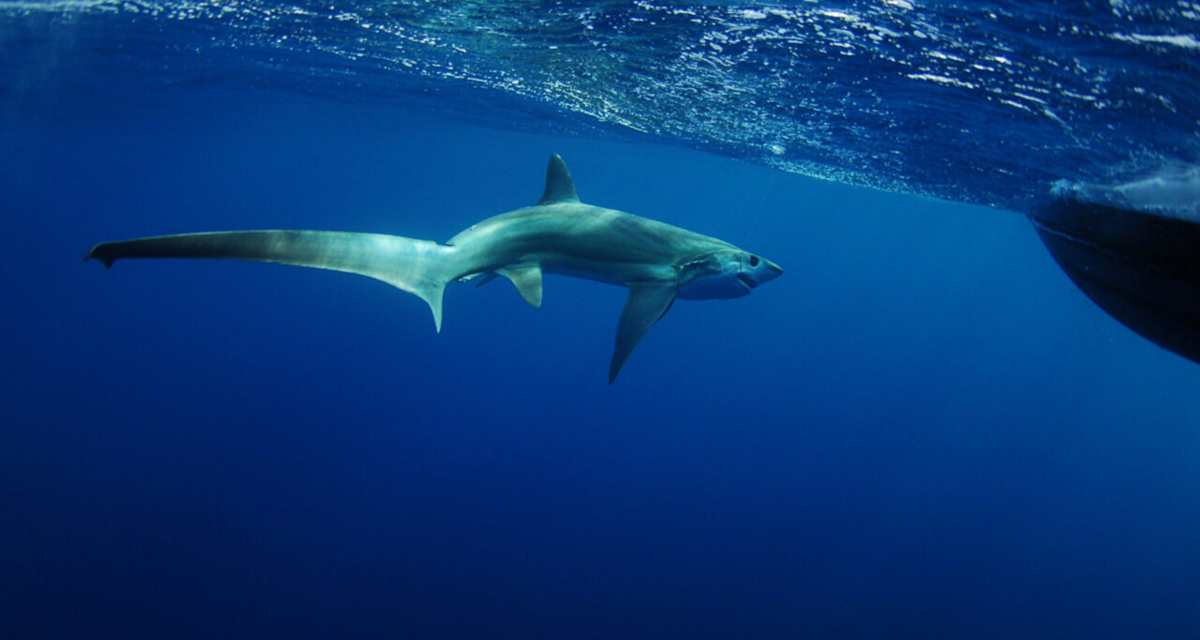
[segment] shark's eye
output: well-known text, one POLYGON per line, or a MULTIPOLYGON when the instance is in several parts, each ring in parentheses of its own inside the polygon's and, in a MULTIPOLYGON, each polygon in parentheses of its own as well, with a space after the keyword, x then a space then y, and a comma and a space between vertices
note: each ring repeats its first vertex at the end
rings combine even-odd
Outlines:
POLYGON ((751 255, 749 259, 749 263, 751 267, 757 267, 760 261, 760 260, 756 255, 751 255))

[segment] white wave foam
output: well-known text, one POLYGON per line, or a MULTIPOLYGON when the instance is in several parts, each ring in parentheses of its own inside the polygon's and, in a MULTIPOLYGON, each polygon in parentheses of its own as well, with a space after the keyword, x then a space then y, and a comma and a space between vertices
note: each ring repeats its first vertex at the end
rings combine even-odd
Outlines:
POLYGON ((1141 44, 1151 43, 1154 44, 1167 44, 1187 49, 1200 50, 1200 41, 1194 36, 1190 34, 1168 35, 1126 34, 1113 34, 1112 38, 1120 41, 1141 44))
POLYGON ((1053 193, 1060 196, 1070 196, 1081 200, 1129 208, 1148 213, 1200 223, 1200 166, 1190 165, 1172 165, 1161 169, 1149 176, 1112 186, 1084 183, 1059 182, 1054 185, 1053 193))

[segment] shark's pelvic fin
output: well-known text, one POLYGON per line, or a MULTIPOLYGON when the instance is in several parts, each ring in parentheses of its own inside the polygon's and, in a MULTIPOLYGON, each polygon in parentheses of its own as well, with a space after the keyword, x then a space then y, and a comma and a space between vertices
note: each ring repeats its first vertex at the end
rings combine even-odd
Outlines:
POLYGON ((518 291, 526 302, 535 308, 539 308, 543 297, 542 268, 537 264, 509 266, 496 272, 512 281, 518 291))
POLYGON ((109 267, 120 258, 210 258, 268 262, 325 269, 357 274, 380 280, 424 299, 429 304, 439 333, 442 319, 442 303, 445 284, 455 278, 454 248, 433 242, 382 234, 344 232, 267 230, 260 231, 200 233, 153 237, 97 244, 84 258, 99 260, 109 267))
POLYGON ((570 173, 563 158, 557 154, 552 154, 548 164, 545 189, 542 197, 537 204, 542 205, 548 205, 562 203, 576 203, 580 202, 570 173))
POLYGON ((615 348, 610 366, 609 377, 609 385, 614 382, 623 365, 642 338, 657 321, 669 310, 675 299, 677 288, 674 282, 653 281, 640 283, 630 283, 628 296, 619 321, 615 348))

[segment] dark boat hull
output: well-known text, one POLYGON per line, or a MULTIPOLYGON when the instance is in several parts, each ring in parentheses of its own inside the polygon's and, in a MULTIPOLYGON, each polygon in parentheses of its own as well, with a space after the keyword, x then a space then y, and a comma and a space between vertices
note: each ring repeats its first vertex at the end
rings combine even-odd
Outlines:
POLYGON ((1062 269, 1085 294, 1115 319, 1151 341, 1188 359, 1200 363, 1200 224, 1178 219, 1162 217, 1111 206, 1064 198, 1035 208, 1029 216, 1043 242, 1062 269))

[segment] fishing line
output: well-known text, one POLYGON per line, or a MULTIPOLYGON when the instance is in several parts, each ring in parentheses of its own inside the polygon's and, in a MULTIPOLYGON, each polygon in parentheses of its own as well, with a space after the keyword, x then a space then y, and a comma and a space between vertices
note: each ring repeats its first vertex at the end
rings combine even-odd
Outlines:
POLYGON ((776 169, 770 169, 771 173, 768 176, 758 204, 754 210, 743 241, 741 245, 745 246, 749 244, 767 197, 767 195, 770 190, 775 177, 776 169))

